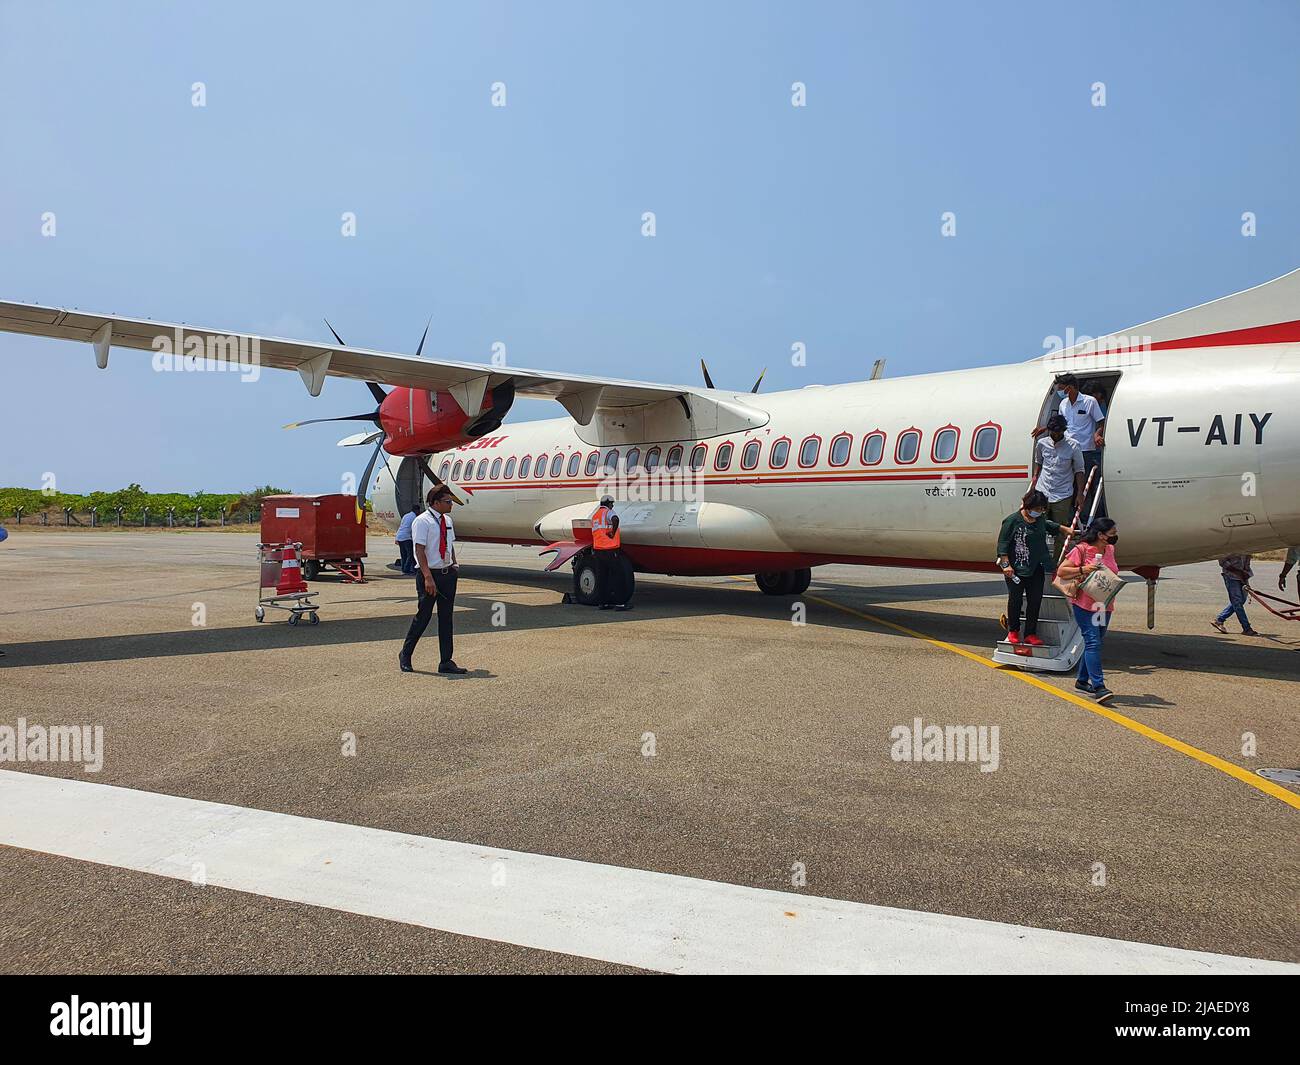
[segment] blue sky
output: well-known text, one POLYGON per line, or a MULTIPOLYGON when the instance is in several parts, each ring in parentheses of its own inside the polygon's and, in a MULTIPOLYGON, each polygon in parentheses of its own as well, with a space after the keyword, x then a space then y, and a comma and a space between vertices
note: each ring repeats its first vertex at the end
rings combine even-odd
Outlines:
MULTIPOLYGON (((765 365, 767 390, 862 379, 885 356, 890 376, 1032 358, 1048 335, 1118 329, 1265 281, 1300 265, 1300 6, 1290 2, 1147 4, 590 3, 330 4, 0 3, 0 297, 323 340, 327 315, 350 344, 412 352, 428 315, 434 316, 426 354, 486 362, 498 341, 512 364, 695 384, 702 354, 719 384, 746 389, 765 365), (791 107, 792 82, 807 84, 807 107, 791 107), (340 236, 342 212, 356 212, 357 236, 340 236), (942 212, 956 213, 956 237, 940 236, 942 212), (657 236, 641 236, 642 212, 656 212, 657 236), (1241 236, 1242 212, 1257 214, 1257 236, 1241 236), (505 83, 507 107, 491 107, 491 84, 505 83), (806 344, 807 366, 790 365, 792 343, 806 344), (193 82, 205 82, 207 106, 191 106, 193 82), (56 213, 57 236, 40 234, 45 211, 56 213), (1096 81, 1105 82, 1106 107, 1091 106, 1096 81)), ((333 491, 367 456, 333 447, 350 425, 281 431, 283 422, 370 409, 364 386, 332 379, 313 401, 295 374, 268 373, 254 386, 223 375, 153 373, 146 355, 119 351, 101 374, 87 346, 0 335, 4 379, 0 485, 35 485, 51 470, 62 489, 236 490, 267 482, 300 491, 333 491)), ((512 418, 558 416, 559 406, 520 402, 512 418)))

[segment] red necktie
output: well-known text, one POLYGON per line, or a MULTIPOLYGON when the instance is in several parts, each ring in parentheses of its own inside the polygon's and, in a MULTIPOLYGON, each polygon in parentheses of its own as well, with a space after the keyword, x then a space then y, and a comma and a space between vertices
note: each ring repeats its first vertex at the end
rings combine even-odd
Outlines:
POLYGON ((439 514, 440 528, 440 536, 439 541, 441 560, 444 566, 449 562, 447 551, 448 546, 447 539, 447 529, 445 516, 439 514))

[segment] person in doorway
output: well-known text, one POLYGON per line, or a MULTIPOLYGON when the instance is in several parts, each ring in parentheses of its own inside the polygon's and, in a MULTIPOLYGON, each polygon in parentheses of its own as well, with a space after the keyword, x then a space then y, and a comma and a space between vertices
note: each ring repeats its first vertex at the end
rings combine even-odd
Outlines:
POLYGON ((1013 645, 1021 644, 1020 625, 1022 605, 1025 609, 1024 644, 1035 647, 1044 645, 1036 632, 1045 579, 1054 568, 1053 560, 1047 544, 1047 533, 1059 535, 1064 527, 1067 536, 1072 530, 1046 517, 1047 497, 1039 489, 1032 489, 1023 496, 1020 508, 1003 519, 998 539, 996 563, 1004 575, 1008 590, 1007 623, 1007 642, 1013 645))
MULTIPOLYGON (((1071 601, 1072 610, 1084 641, 1084 651, 1079 664, 1075 687, 1100 703, 1108 702, 1115 694, 1105 686, 1101 655, 1103 640, 1112 620, 1114 603, 1100 604, 1081 589, 1071 601)), ((1066 556, 1056 573, 1061 581, 1082 580, 1103 566, 1118 575, 1114 547, 1119 537, 1116 521, 1107 517, 1095 518, 1085 530, 1078 544, 1066 556)))
POLYGON ((1045 433, 1038 438, 1034 451, 1033 486, 1047 496, 1047 517, 1061 525, 1072 524, 1075 498, 1081 499, 1084 485, 1084 463, 1081 450, 1066 436, 1066 420, 1061 414, 1054 414, 1047 421, 1045 433))
POLYGON ((624 562, 621 553, 620 519, 614 512, 614 499, 608 495, 604 495, 592 517, 593 562, 596 566, 603 595, 600 609, 616 609, 622 611, 630 609, 629 597, 623 576, 624 562))
POLYGON ((440 658, 438 673, 443 674, 465 675, 467 670, 457 665, 453 658, 453 618, 459 566, 456 558, 454 526, 451 519, 452 495, 446 484, 430 489, 427 499, 430 508, 415 519, 412 529, 415 556, 419 571, 416 578, 418 606, 399 656, 399 667, 404 672, 413 672, 412 657, 437 605, 440 658))
POLYGON ((1237 554, 1227 556, 1219 560, 1222 577, 1228 592, 1229 602, 1222 612, 1211 622, 1212 627, 1221 633, 1226 634, 1227 630, 1224 624, 1230 615, 1235 614, 1242 627, 1243 635, 1250 636, 1260 635, 1251 625, 1245 610, 1246 588, 1253 574, 1251 563, 1252 556, 1248 554, 1237 554))
POLYGON ((395 540, 400 556, 399 563, 401 574, 410 575, 414 573, 416 568, 412 535, 412 526, 420 511, 419 505, 413 505, 403 517, 396 535, 395 540))
MULTIPOLYGON (((1104 446, 1105 413, 1096 398, 1080 392, 1078 379, 1072 374, 1058 375, 1054 382, 1055 396, 1058 401, 1057 412, 1066 420, 1066 436, 1081 451, 1084 462, 1084 477, 1085 483, 1101 463, 1101 453, 1104 446)), ((1099 471, 1093 479, 1093 486, 1089 493, 1089 498, 1081 503, 1082 512, 1086 517, 1090 512, 1093 498, 1098 494, 1097 478, 1101 476, 1099 471)), ((1097 505, 1097 517, 1105 514, 1104 493, 1097 505)), ((1045 425, 1033 429, 1035 439, 1048 431, 1045 425)))

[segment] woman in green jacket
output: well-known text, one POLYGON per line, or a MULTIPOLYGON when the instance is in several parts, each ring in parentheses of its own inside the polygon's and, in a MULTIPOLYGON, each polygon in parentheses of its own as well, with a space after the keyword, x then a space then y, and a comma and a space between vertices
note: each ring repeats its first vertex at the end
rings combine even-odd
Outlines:
MULTIPOLYGON (((997 545, 997 565, 1003 572, 1008 589, 1007 626, 1007 641, 1013 645, 1021 644, 1020 625, 1022 603, 1027 595, 1023 644, 1033 647, 1044 645, 1036 631, 1046 575, 1056 568, 1047 545, 1047 533, 1058 535, 1063 527, 1046 517, 1048 502, 1046 495, 1037 489, 1031 489, 1022 498, 1021 508, 1003 519, 997 545)), ((1067 536, 1074 530, 1072 525, 1066 529, 1067 536)))

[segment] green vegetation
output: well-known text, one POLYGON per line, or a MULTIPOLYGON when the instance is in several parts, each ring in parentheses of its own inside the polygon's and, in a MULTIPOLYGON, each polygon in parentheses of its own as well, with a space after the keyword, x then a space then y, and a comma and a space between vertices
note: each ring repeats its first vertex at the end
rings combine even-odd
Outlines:
POLYGON ((114 520, 116 508, 123 507, 125 521, 138 522, 146 506, 153 520, 165 515, 169 507, 174 507, 177 516, 185 515, 191 518, 198 508, 203 518, 216 519, 222 510, 241 516, 251 509, 255 511, 266 495, 284 494, 289 490, 268 486, 241 493, 148 493, 137 483, 117 491, 79 494, 57 492, 47 493, 37 489, 13 488, 0 488, 0 518, 11 521, 17 507, 24 507, 24 518, 48 510, 60 513, 68 506, 78 515, 88 514, 92 507, 97 507, 100 521, 105 522, 114 520))

